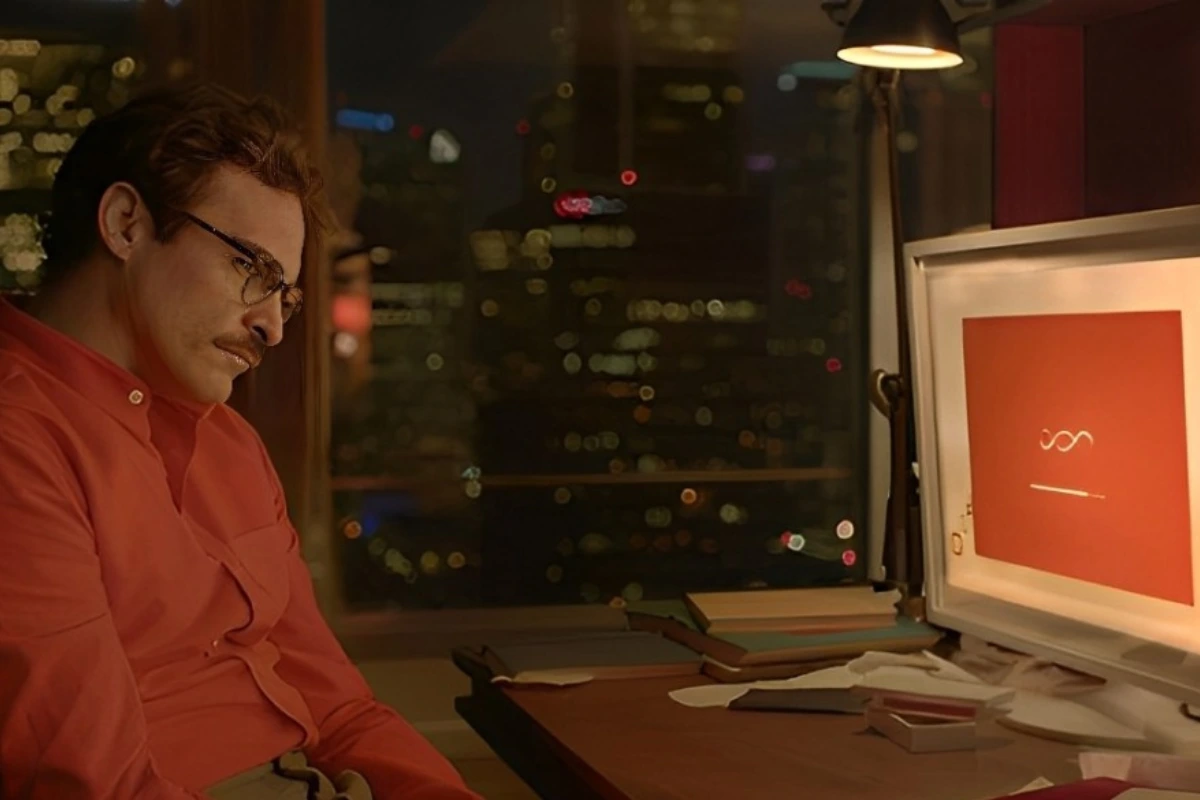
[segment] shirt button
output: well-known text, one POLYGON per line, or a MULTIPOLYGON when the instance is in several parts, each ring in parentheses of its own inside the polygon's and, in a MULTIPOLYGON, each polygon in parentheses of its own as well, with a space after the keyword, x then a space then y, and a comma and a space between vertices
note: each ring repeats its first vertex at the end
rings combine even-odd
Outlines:
POLYGON ((214 639, 211 643, 211 647, 215 650, 219 648, 220 644, 220 640, 218 639, 214 639))
POLYGON ((134 389, 129 393, 128 398, 129 402, 134 405, 140 405, 144 400, 144 394, 141 390, 134 389))

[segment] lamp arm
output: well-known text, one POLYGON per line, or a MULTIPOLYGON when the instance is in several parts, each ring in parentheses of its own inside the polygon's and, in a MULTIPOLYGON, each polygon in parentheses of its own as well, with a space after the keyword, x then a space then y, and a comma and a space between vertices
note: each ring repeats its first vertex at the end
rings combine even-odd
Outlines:
POLYGON ((886 579, 900 589, 913 612, 923 593, 924 568, 919 496, 916 478, 913 472, 914 450, 912 408, 912 375, 907 286, 898 153, 896 142, 896 121, 899 109, 900 70, 869 70, 866 75, 876 114, 887 148, 887 162, 892 238, 892 262, 896 301, 897 371, 889 374, 878 370, 872 375, 871 393, 873 404, 885 412, 889 423, 890 445, 890 476, 884 552, 886 579))

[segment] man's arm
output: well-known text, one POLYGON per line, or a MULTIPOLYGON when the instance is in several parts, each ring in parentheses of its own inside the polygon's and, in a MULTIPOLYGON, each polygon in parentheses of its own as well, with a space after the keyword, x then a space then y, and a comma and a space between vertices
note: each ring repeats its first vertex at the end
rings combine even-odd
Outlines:
POLYGON ((43 422, 32 413, 0 411, 0 796, 33 800, 101 800, 131 798, 142 800, 199 800, 203 798, 159 777, 148 749, 146 725, 136 684, 109 612, 94 537, 74 472, 43 422))
MULTIPOLYGON (((451 764, 395 711, 378 702, 358 669, 353 665, 328 626, 317 605, 309 571, 296 546, 286 566, 289 571, 290 603, 269 639, 280 649, 281 659, 276 668, 279 675, 302 694, 318 726, 320 743, 306 754, 313 765, 334 777, 343 770, 354 770, 365 776, 377 800, 482 800, 468 789, 451 764)), ((262 456, 276 487, 276 503, 281 523, 288 519, 281 487, 264 450, 262 456)))
POLYGON ((333 776, 348 768, 361 773, 367 780, 377 800, 479 800, 478 795, 469 791, 449 761, 393 710, 378 702, 359 671, 349 660, 318 610, 309 573, 296 547, 289 559, 291 597, 287 611, 270 637, 282 653, 276 672, 302 694, 319 728, 319 744, 307 754, 312 764, 333 776))

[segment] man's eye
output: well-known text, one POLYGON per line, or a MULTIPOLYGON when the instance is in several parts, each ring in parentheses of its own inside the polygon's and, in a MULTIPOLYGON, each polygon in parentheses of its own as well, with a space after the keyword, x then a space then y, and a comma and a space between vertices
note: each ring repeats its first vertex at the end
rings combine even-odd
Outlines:
POLYGON ((237 269, 247 276, 254 277, 267 282, 271 282, 274 278, 274 270, 268 265, 256 260, 252 261, 243 257, 234 257, 234 263, 237 269))

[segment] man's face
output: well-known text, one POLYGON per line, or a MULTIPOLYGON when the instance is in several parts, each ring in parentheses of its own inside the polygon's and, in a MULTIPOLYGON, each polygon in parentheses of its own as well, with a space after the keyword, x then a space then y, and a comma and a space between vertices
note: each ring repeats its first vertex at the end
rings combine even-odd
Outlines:
MULTIPOLYGON (((248 306, 242 297, 248 274, 245 255, 213 233, 188 220, 167 242, 148 241, 132 254, 125 271, 129 312, 136 339, 137 372, 155 391, 205 405, 227 401, 234 379, 258 364, 266 349, 282 341, 284 324, 283 299, 279 292, 248 306)), ((184 210, 248 248, 277 260, 288 285, 298 281, 305 231, 301 204, 296 196, 267 187, 246 173, 222 167, 213 176, 201 199, 192 207, 184 210)))

